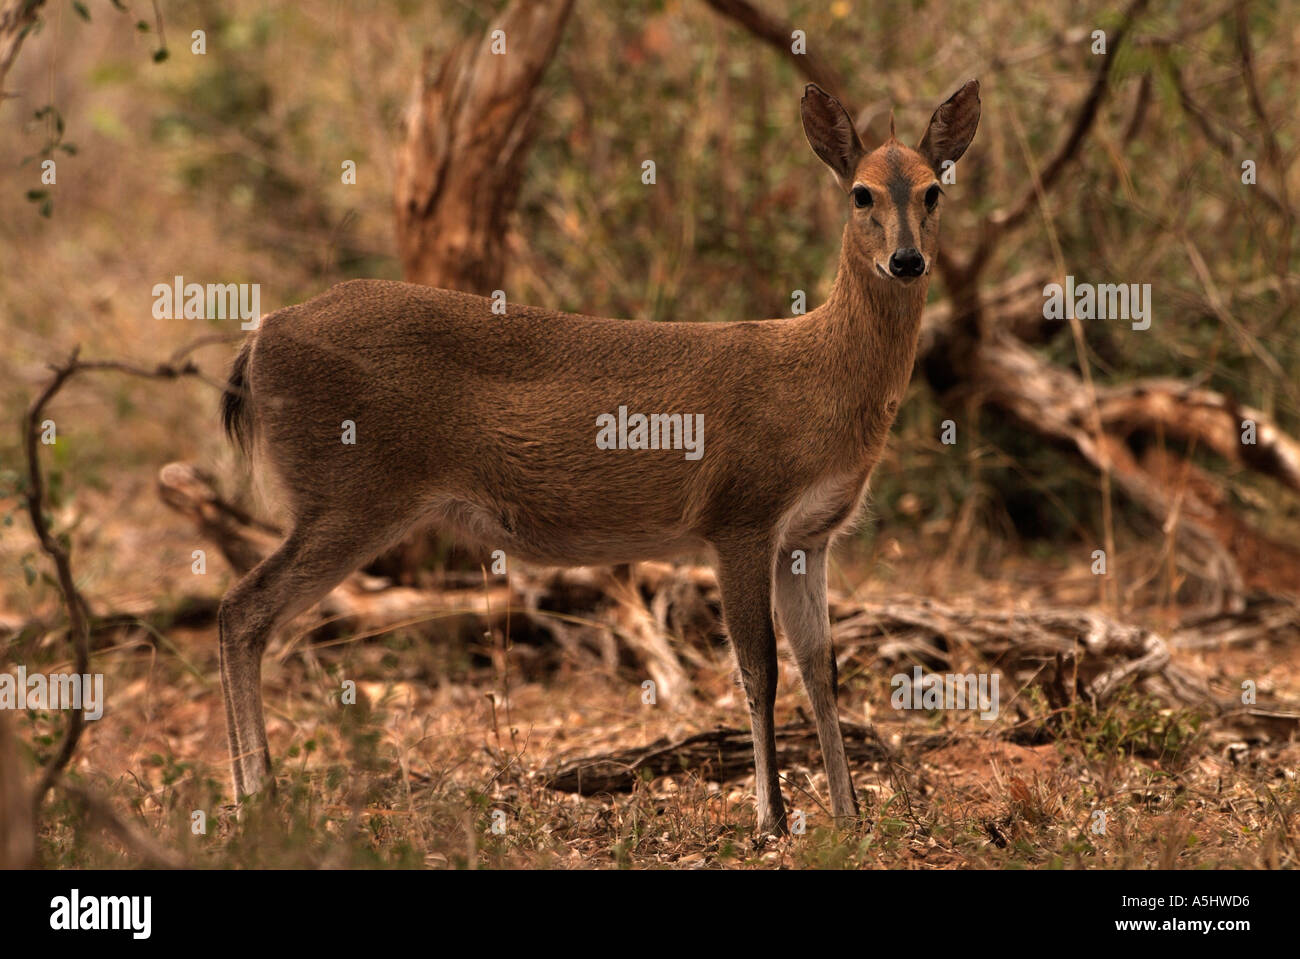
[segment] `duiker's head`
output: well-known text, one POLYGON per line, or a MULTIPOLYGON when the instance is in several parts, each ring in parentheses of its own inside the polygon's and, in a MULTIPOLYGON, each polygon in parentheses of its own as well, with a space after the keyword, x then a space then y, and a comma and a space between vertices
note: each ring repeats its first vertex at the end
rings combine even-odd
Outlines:
POLYGON ((830 168, 847 195, 851 210, 846 239, 879 277, 909 284, 929 272, 936 252, 943 191, 939 182, 946 162, 960 159, 974 136, 980 115, 979 84, 973 78, 937 109, 915 151, 892 137, 869 154, 861 143, 851 118, 839 101, 814 84, 808 84, 800 105, 805 133, 815 153, 830 168))

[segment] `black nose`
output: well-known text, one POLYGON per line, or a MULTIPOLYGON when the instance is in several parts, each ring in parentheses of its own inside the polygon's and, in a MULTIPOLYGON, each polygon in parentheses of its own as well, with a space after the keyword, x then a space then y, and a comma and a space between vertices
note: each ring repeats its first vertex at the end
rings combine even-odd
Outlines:
POLYGON ((920 252, 914 248, 905 248, 897 251, 890 257, 889 268, 892 274, 897 277, 914 277, 919 276, 924 272, 925 262, 920 252))

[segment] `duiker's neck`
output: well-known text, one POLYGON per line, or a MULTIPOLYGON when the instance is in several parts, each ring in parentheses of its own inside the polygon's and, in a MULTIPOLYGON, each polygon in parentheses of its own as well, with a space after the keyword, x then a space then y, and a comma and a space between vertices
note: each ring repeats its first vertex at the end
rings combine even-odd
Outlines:
POLYGON ((838 272, 829 298, 823 307, 830 346, 843 362, 842 371, 853 383, 873 392, 900 394, 910 378, 929 281, 926 275, 909 284, 879 275, 873 262, 856 248, 846 227, 842 242, 838 272))

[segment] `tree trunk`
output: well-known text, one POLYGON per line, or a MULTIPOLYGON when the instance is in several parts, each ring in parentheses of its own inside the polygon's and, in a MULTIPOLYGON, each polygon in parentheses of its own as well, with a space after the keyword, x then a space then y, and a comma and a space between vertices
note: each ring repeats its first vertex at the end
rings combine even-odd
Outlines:
POLYGON ((489 27, 484 37, 459 44, 433 69, 432 53, 427 48, 405 119, 406 137, 398 157, 395 191, 397 240, 406 281, 486 295, 503 284, 507 222, 517 200, 524 162, 536 118, 537 86, 555 53, 573 0, 514 0, 489 27))

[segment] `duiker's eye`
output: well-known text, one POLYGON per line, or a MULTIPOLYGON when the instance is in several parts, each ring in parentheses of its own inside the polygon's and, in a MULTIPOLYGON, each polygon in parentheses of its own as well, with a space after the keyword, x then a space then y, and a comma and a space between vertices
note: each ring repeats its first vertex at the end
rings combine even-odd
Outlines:
POLYGON ((870 190, 864 186, 858 185, 853 188, 852 193, 854 204, 857 208, 865 208, 873 205, 873 199, 870 190))
POLYGON ((928 211, 933 211, 938 201, 942 191, 938 185, 934 184, 929 187, 924 196, 924 203, 928 211))

